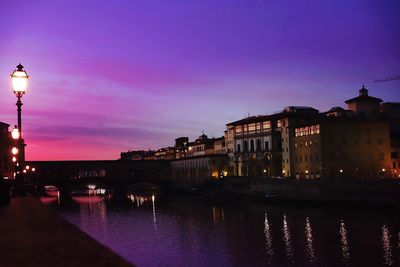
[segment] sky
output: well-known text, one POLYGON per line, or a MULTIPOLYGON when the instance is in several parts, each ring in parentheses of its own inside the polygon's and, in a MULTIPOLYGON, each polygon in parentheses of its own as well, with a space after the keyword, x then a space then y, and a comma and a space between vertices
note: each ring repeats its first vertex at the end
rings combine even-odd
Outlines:
POLYGON ((27 144, 26 153, 27 160, 96 159, 117 159, 121 151, 172 146, 176 137, 187 136, 192 140, 203 132, 212 137, 222 136, 227 123, 249 116, 273 113, 291 105, 313 106, 323 112, 334 106, 345 106, 344 101, 357 95, 361 86, 365 85, 371 95, 393 102, 400 102, 400 81, 372 83, 376 79, 400 75, 400 4, 398 0, 309 1, 229 0, 145 0, 77 0, 59 1, 49 0, 21 1, 0 0, 0 121, 13 125, 17 122, 15 101, 9 75, 18 63, 22 63, 30 76, 27 94, 23 98, 23 134, 27 144))

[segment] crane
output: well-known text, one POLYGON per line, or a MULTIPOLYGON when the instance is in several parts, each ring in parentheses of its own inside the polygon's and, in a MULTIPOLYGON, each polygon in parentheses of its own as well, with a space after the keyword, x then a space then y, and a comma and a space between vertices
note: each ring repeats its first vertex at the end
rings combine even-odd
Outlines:
POLYGON ((381 82, 391 81, 396 80, 400 80, 400 75, 396 75, 398 76, 394 76, 382 79, 377 79, 373 81, 374 83, 381 82))

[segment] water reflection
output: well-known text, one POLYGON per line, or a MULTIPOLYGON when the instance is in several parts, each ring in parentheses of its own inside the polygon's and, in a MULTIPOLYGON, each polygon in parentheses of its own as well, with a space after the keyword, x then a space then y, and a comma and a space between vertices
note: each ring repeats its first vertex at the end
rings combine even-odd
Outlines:
MULTIPOLYGON (((372 211, 358 211, 347 213, 339 209, 329 210, 329 217, 324 209, 311 209, 303 208, 294 210, 279 206, 250 203, 246 206, 241 203, 206 203, 191 199, 162 198, 162 195, 132 193, 127 195, 133 206, 118 205, 107 200, 98 203, 90 202, 75 204, 64 208, 63 216, 137 266, 294 266, 399 266, 400 234, 397 224, 399 215, 395 214, 371 216, 372 211), (368 238, 366 242, 360 241, 362 237, 368 238), (350 234, 352 239, 350 259, 350 234)), ((56 207, 62 211, 63 205, 56 207)))
POLYGON ((383 252, 384 264, 387 265, 391 266, 393 264, 392 253, 390 242, 391 237, 390 234, 388 227, 384 224, 382 227, 382 240, 383 252))
POLYGON ((156 213, 155 198, 155 196, 153 195, 151 196, 152 204, 153 220, 154 229, 157 230, 157 226, 156 213))
POLYGON ((313 240, 312 229, 310 221, 308 217, 306 217, 305 226, 305 231, 307 247, 306 250, 310 263, 315 262, 316 258, 315 250, 313 244, 313 240))
POLYGON ((106 205, 103 201, 99 202, 92 202, 88 201, 86 202, 81 202, 80 209, 80 224, 84 227, 94 227, 98 229, 98 233, 102 238, 106 238, 108 233, 107 228, 107 210, 106 205))
POLYGON ((129 199, 133 202, 132 203, 136 204, 137 207, 139 207, 145 204, 150 202, 154 203, 155 197, 154 195, 146 195, 134 194, 132 193, 127 195, 128 199, 129 199))
POLYGON ((225 216, 224 211, 222 208, 218 207, 212 207, 212 216, 214 224, 216 224, 224 221, 225 220, 225 216))
POLYGON ((350 250, 348 242, 348 234, 346 228, 345 223, 341 220, 339 232, 340 236, 340 243, 341 247, 342 261, 345 265, 349 265, 350 255, 350 250))
POLYGON ((294 258, 293 247, 291 241, 291 234, 288 225, 286 217, 286 214, 284 214, 283 223, 283 237, 285 245, 285 249, 288 260, 292 263, 294 263, 294 258))
POLYGON ((269 214, 265 213, 264 227, 265 243, 267 258, 267 263, 270 264, 271 262, 272 256, 274 253, 272 245, 272 237, 271 233, 270 224, 268 220, 268 215, 269 214))

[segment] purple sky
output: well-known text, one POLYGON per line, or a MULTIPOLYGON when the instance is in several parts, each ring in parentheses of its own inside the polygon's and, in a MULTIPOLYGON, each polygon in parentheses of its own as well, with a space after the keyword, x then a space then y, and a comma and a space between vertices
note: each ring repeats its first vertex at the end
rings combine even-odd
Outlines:
POLYGON ((13 125, 16 121, 15 97, 11 91, 9 75, 18 63, 22 63, 31 77, 27 95, 23 97, 23 116, 24 136, 28 144, 26 157, 31 160, 52 159, 117 159, 120 151, 154 148, 173 145, 173 139, 180 136, 197 137, 203 131, 210 136, 222 136, 226 123, 251 115, 266 114, 280 110, 289 105, 310 105, 323 111, 333 106, 344 106, 343 101, 356 95, 363 84, 370 90, 370 94, 388 101, 400 101, 400 81, 372 83, 374 79, 400 75, 400 4, 399 0, 355 1, 293 1, 239 0, 163 1, 141 0, 87 1, 77 0, 59 1, 49 0, 21 1, 1 0, 0 7, 0 120, 13 125))

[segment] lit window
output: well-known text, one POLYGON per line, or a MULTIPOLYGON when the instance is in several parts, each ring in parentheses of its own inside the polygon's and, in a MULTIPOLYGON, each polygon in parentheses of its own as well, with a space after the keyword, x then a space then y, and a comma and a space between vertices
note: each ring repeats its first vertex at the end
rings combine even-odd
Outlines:
POLYGON ((263 124, 263 129, 270 129, 271 128, 271 124, 270 121, 264 121, 263 124))
POLYGON ((277 126, 278 128, 281 127, 282 123, 281 125, 281 120, 278 120, 277 122, 277 126))
POLYGON ((315 128, 315 133, 318 134, 320 133, 320 125, 316 125, 315 128))
POLYGON ((251 124, 249 124, 248 127, 248 131, 255 131, 256 125, 255 127, 255 123, 251 124))
POLYGON ((242 127, 240 126, 236 126, 235 129, 236 134, 237 133, 241 133, 242 131, 242 127))

